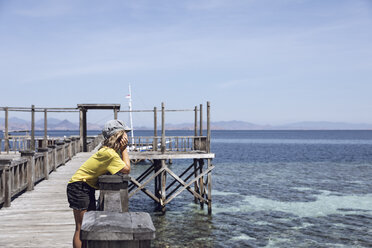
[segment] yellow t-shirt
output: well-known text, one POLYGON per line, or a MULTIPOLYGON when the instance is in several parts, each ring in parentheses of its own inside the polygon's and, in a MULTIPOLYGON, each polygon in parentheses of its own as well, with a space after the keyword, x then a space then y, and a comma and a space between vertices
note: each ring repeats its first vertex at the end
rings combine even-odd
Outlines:
POLYGON ((69 182, 70 183, 81 181, 85 182, 92 187, 98 189, 97 185, 98 177, 109 172, 112 174, 118 173, 121 169, 125 167, 125 162, 121 159, 119 155, 113 148, 103 147, 89 158, 75 173, 72 177, 69 182))

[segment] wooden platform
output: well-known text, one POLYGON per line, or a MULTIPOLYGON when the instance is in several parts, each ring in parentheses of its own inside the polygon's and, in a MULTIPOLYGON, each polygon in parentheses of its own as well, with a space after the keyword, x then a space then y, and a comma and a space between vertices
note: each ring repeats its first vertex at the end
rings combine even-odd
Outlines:
POLYGON ((185 152, 179 151, 167 151, 164 153, 159 152, 161 151, 147 151, 143 152, 129 152, 129 157, 134 160, 139 159, 148 159, 152 160, 157 159, 205 159, 211 159, 215 158, 215 154, 213 153, 209 153, 201 151, 189 151, 185 152))
POLYGON ((49 180, 44 180, 35 186, 35 190, 26 192, 12 201, 11 207, 0 209, 0 247, 38 247, 42 248, 51 247, 72 247, 72 238, 75 227, 72 210, 69 208, 66 195, 66 186, 69 179, 73 174, 94 152, 88 153, 79 153, 63 166, 60 166, 57 171, 50 174, 49 180))

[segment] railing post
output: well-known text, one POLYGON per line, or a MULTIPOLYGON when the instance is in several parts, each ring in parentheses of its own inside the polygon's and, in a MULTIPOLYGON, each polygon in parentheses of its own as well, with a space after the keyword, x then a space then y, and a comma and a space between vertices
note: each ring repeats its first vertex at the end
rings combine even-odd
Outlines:
POLYGON ((157 145, 158 147, 157 141, 157 137, 156 139, 157 135, 157 109, 158 108, 154 107, 154 133, 153 148, 154 151, 157 151, 157 145))
POLYGON ((165 145, 166 147, 165 138, 165 106, 163 101, 161 105, 162 107, 162 129, 161 146, 161 152, 164 153, 165 153, 166 148, 165 145))
POLYGON ((33 151, 35 151, 35 107, 33 104, 31 107, 31 145, 30 149, 33 151))
POLYGON ((35 153, 34 151, 21 151, 21 157, 25 157, 28 161, 27 162, 27 180, 28 184, 27 191, 30 191, 34 189, 35 173, 35 161, 34 157, 35 153))
POLYGON ((80 152, 80 137, 76 137, 75 140, 75 155, 80 152))
POLYGON ((53 171, 56 171, 57 165, 57 151, 56 147, 58 146, 55 145, 49 145, 48 148, 52 149, 52 159, 51 163, 52 165, 53 171))
POLYGON ((9 141, 8 124, 8 107, 6 107, 4 108, 5 112, 5 128, 4 145, 4 149, 8 154, 9 152, 9 141))
POLYGON ((71 141, 70 139, 65 139, 65 143, 67 143, 67 152, 66 156, 68 157, 68 160, 71 160, 72 156, 72 152, 71 141))
POLYGON ((44 109, 44 137, 43 144, 44 142, 43 146, 45 149, 48 145, 47 132, 47 109, 44 109))
POLYGON ((12 186, 11 170, 10 169, 12 161, 12 159, 0 159, 0 167, 2 167, 3 171, 2 177, 1 180, 3 182, 4 198, 4 202, 3 206, 6 207, 10 207, 11 203, 12 190, 11 186, 12 186))
POLYGON ((62 146, 62 158, 61 165, 65 165, 66 156, 65 147, 65 142, 63 141, 59 141, 55 143, 58 144, 56 145, 62 146))
POLYGON ((38 148, 38 152, 39 152, 43 153, 44 161, 43 168, 43 172, 45 180, 48 180, 49 178, 49 158, 48 153, 49 149, 47 148, 38 148))
POLYGON ((199 129, 200 133, 200 136, 204 135, 203 134, 203 106, 204 105, 200 104, 200 131, 199 129))

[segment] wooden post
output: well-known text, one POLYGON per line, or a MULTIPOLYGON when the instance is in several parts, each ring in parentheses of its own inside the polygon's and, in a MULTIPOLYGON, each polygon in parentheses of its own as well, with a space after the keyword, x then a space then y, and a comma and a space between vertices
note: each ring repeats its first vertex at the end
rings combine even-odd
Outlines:
POLYGON ((57 165, 57 148, 56 150, 57 146, 55 145, 48 145, 48 148, 52 149, 52 160, 51 164, 52 164, 53 171, 56 171, 57 165))
POLYGON ((31 145, 30 149, 33 151, 35 151, 35 107, 33 104, 31 107, 31 145))
POLYGON ((4 139, 5 137, 4 142, 4 148, 7 153, 9 153, 9 141, 8 124, 8 107, 5 107, 5 134, 4 139))
MULTIPOLYGON (((160 203, 161 201, 162 212, 165 212, 165 205, 164 203, 166 199, 166 171, 164 170, 161 173, 161 198, 160 203)), ((166 167, 166 160, 164 159, 162 159, 161 162, 162 169, 164 169, 166 167)))
POLYGON ((43 170, 45 180, 48 180, 49 178, 49 158, 48 153, 49 149, 47 148, 38 148, 38 152, 44 153, 43 154, 44 159, 43 170))
POLYGON ((198 135, 197 130, 197 121, 198 119, 197 114, 198 110, 196 105, 194 111, 195 112, 194 127, 194 136, 197 136, 198 135))
POLYGON ((87 152, 88 151, 87 148, 87 123, 86 114, 87 110, 83 108, 82 109, 82 130, 81 128, 82 132, 82 140, 83 148, 83 152, 87 152))
POLYGON ((155 229, 149 213, 139 212, 127 212, 123 213, 103 211, 89 211, 84 214, 81 230, 80 238, 82 241, 82 248, 117 248, 121 247, 136 248, 151 248, 151 242, 155 237, 155 229))
POLYGON ((28 184, 27 191, 30 191, 34 189, 35 173, 35 160, 34 158, 35 152, 31 150, 32 151, 21 151, 21 157, 25 157, 28 161, 27 162, 27 182, 28 184))
MULTIPOLYGON (((198 175, 197 164, 197 159, 195 159, 193 160, 194 170, 194 176, 196 179, 198 175)), ((194 184, 194 191, 198 193, 199 193, 199 190, 197 181, 195 181, 194 184)), ((198 198, 194 196, 194 203, 197 203, 198 202, 198 198)))
POLYGON ((59 141, 55 144, 62 147, 61 154, 62 152, 61 160, 62 158, 61 165, 65 165, 66 157, 65 146, 65 142, 63 141, 59 141))
POLYGON ((204 135, 203 134, 203 122, 202 124, 203 118, 203 106, 204 105, 200 104, 200 136, 204 135))
POLYGON ((114 118, 116 121, 118 116, 118 112, 117 108, 114 108, 114 118))
MULTIPOLYGON (((199 184, 200 194, 204 199, 204 178, 202 175, 199 179, 199 184)), ((202 174, 203 172, 203 167, 204 163, 203 159, 199 159, 199 173, 202 174)), ((202 201, 200 201, 200 205, 201 209, 204 209, 204 202, 202 201)))
POLYGON ((164 153, 165 153, 166 146, 165 141, 165 106, 163 101, 161 105, 162 107, 162 130, 161 147, 161 152, 164 153))
POLYGON ((210 153, 211 132, 210 123, 210 103, 208 100, 207 105, 207 143, 206 147, 207 153, 210 153))
POLYGON ((82 125, 83 121, 83 110, 84 109, 80 108, 79 115, 79 128, 80 132, 78 133, 80 133, 79 137, 80 135, 79 144, 79 150, 82 151, 83 151, 83 123, 82 125))
MULTIPOLYGON (((211 215, 212 213, 212 195, 211 197, 212 191, 212 185, 211 172, 209 172, 207 176, 208 196, 207 194, 208 200, 208 214, 211 215)), ((211 159, 207 159, 207 163, 208 169, 212 166, 211 161, 211 159)))
POLYGON ((154 133, 153 148, 154 151, 157 151, 157 137, 156 139, 157 133, 157 109, 158 108, 154 107, 154 133))
POLYGON ((3 168, 3 172, 2 177, 1 179, 3 184, 2 186, 4 190, 4 207, 10 207, 11 203, 11 195, 12 187, 11 189, 12 181, 11 176, 12 176, 10 168, 11 164, 11 159, 3 160, 1 162, 3 168))
POLYGON ((44 140, 43 144, 44 142, 43 147, 46 148, 47 148, 48 144, 47 135, 47 109, 44 109, 44 140))
POLYGON ((100 191, 99 204, 99 210, 103 211, 118 212, 129 212, 128 182, 131 178, 127 175, 123 174, 124 175, 103 175, 98 178, 98 183, 100 191))

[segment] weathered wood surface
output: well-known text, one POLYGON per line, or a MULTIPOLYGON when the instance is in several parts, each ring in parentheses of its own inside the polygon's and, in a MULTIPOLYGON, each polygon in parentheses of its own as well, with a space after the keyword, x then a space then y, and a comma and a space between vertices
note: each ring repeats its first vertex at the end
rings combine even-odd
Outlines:
POLYGON ((69 179, 82 163, 86 161, 94 152, 89 153, 79 153, 63 166, 59 167, 56 172, 51 173, 48 180, 44 180, 35 186, 34 190, 26 192, 12 201, 11 207, 0 209, 0 247, 58 247, 72 247, 72 238, 75 227, 72 210, 69 208, 66 195, 66 186, 69 179))

